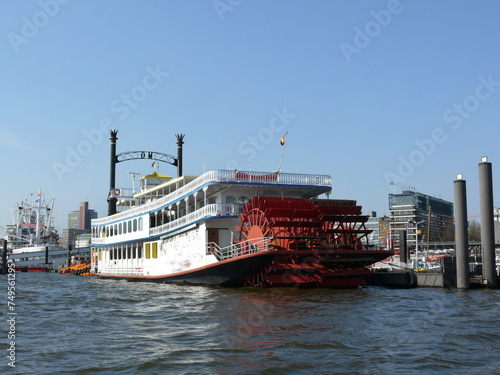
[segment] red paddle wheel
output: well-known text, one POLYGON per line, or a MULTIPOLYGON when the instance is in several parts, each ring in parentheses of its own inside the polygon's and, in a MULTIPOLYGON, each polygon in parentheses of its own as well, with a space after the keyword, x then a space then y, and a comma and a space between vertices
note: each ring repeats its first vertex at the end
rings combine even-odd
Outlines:
POLYGON ((352 287, 367 284, 365 279, 369 272, 366 266, 391 255, 388 251, 369 250, 367 235, 372 231, 366 229, 367 216, 361 216, 361 207, 351 200, 315 200, 296 198, 256 197, 243 206, 243 212, 240 216, 241 225, 237 227, 240 242, 261 243, 264 238, 272 238, 272 248, 276 255, 268 262, 241 280, 241 285, 262 286, 298 286, 321 287, 352 287))

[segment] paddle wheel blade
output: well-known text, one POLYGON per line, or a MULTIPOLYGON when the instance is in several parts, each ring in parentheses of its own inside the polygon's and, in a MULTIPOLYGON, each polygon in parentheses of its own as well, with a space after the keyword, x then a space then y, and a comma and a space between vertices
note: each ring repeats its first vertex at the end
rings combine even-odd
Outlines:
POLYGON ((249 275, 242 281, 243 285, 277 286, 330 287, 350 287, 366 285, 366 277, 369 273, 367 265, 375 263, 380 257, 384 258, 392 254, 384 250, 385 254, 370 249, 367 235, 371 232, 365 225, 368 217, 361 215, 361 207, 351 200, 339 200, 268 197, 257 196, 249 200, 243 207, 243 212, 240 216, 241 225, 235 228, 239 234, 239 241, 256 243, 270 237, 273 249, 276 253, 274 259, 249 275))

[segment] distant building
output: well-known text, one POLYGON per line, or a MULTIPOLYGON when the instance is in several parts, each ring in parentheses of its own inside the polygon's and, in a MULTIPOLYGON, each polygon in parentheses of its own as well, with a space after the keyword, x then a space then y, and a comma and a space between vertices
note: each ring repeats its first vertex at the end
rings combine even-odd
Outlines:
POLYGON ((77 238, 82 235, 88 234, 89 232, 88 230, 82 229, 84 230, 78 229, 63 229, 62 234, 60 237, 60 244, 63 248, 67 248, 70 243, 74 249, 75 243, 77 238))
POLYGON ((88 202, 80 202, 80 210, 71 211, 68 215, 68 229, 74 229, 85 230, 90 231, 91 225, 91 219, 95 219, 99 216, 97 212, 88 208, 88 202))
POLYGON ((495 243, 496 244, 500 244, 500 208, 495 208, 493 209, 494 223, 495 243))
POLYGON ((381 248, 390 249, 390 242, 389 244, 390 237, 390 224, 391 220, 388 216, 378 217, 377 216, 375 211, 368 211, 369 218, 365 225, 367 230, 372 230, 372 232, 367 236, 369 244, 375 246, 374 249, 383 249, 381 248))
POLYGON ((431 242, 438 241, 442 241, 443 235, 448 226, 453 225, 454 215, 454 210, 453 203, 417 192, 409 190, 405 190, 400 194, 389 194, 389 208, 392 222, 391 227, 392 236, 396 239, 400 230, 407 230, 407 243, 410 248, 415 248, 418 237, 419 245, 426 244, 428 240, 431 242), (429 224, 429 211, 431 219, 429 224), (429 237, 427 239, 427 232, 429 237))
POLYGON ((90 233, 91 229, 91 219, 94 219, 98 217, 98 213, 96 211, 89 209, 89 202, 81 202, 79 210, 71 211, 68 215, 68 225, 67 229, 64 229, 60 238, 60 242, 61 246, 67 248, 70 243, 73 247, 75 245, 75 241, 77 237, 83 234, 90 233))

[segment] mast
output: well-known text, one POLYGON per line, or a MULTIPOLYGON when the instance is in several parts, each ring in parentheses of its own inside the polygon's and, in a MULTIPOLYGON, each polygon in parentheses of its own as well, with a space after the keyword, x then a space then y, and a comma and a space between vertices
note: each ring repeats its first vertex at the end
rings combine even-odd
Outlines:
POLYGON ((38 193, 39 200, 38 198, 37 214, 36 227, 36 231, 35 244, 39 244, 40 242, 40 232, 41 208, 41 189, 39 189, 39 195, 38 193))
POLYGON ((427 243, 426 260, 426 264, 427 266, 427 261, 429 252, 430 230, 431 212, 431 207, 429 204, 428 219, 427 237, 427 243))
POLYGON ((48 207, 46 208, 47 214, 46 225, 44 235, 45 237, 49 235, 50 234, 49 231, 51 231, 51 225, 53 208, 55 200, 55 196, 53 196, 51 200, 50 208, 48 207))

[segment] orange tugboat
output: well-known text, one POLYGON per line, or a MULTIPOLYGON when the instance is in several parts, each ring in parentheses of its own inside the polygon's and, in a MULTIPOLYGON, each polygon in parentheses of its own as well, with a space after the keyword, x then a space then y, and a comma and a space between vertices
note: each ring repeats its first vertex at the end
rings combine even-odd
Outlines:
POLYGON ((60 272, 62 274, 72 274, 80 276, 91 276, 90 270, 91 266, 90 260, 88 256, 75 256, 71 262, 70 267, 62 268, 60 272))

